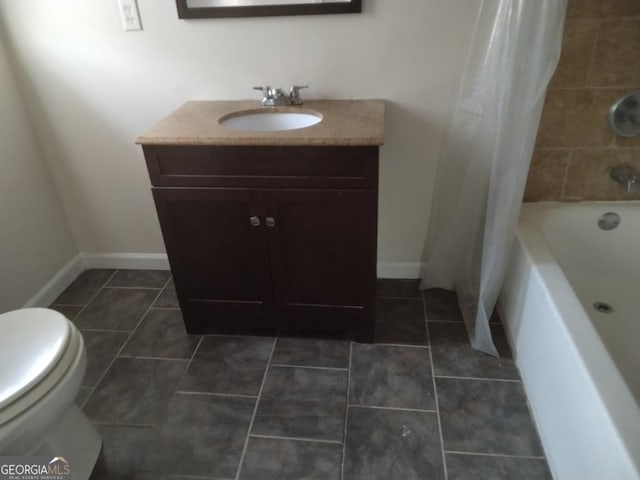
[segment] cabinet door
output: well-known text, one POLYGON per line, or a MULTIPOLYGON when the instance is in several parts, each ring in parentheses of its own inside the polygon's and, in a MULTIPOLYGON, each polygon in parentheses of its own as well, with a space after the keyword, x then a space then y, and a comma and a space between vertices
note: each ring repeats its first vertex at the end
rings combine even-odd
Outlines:
POLYGON ((317 329, 324 326, 329 329, 349 326, 342 323, 371 319, 375 288, 376 268, 377 194, 373 190, 274 190, 265 192, 265 220, 267 227, 267 237, 272 263, 272 270, 276 303, 277 307, 285 313, 285 321, 288 326, 317 329))
POLYGON ((259 201, 259 192, 247 189, 182 188, 154 188, 153 193, 178 295, 186 319, 194 313, 243 313, 269 310, 273 304, 263 218, 259 201))

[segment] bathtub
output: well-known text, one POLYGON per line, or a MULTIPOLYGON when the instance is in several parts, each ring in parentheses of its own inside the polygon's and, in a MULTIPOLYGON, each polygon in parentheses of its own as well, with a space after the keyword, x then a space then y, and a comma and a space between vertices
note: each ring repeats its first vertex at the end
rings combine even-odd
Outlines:
POLYGON ((640 202, 574 203, 541 202, 523 205, 515 245, 499 302, 499 308, 553 475, 555 480, 640 480, 640 202), (598 224, 599 217, 610 212, 616 213, 620 219, 619 226, 610 230, 602 230, 598 224))

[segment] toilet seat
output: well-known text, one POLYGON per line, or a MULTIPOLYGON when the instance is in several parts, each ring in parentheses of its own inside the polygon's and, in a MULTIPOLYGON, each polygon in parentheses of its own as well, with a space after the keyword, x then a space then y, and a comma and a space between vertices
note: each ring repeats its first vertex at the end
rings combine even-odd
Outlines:
POLYGON ((77 480, 89 480, 103 443, 95 428, 74 402, 85 374, 87 363, 87 355, 82 337, 78 329, 61 314, 47 309, 26 309, 22 311, 0 315, 0 359, 12 365, 8 370, 4 364, 0 364, 0 391, 3 395, 3 406, 0 410, 0 456, 56 457, 63 456, 72 467, 72 477, 77 480), (25 351, 34 347, 36 361, 25 351), (26 363, 15 363, 20 353, 26 363), (16 373, 19 368, 23 368, 24 378, 16 373), (38 347, 34 337, 43 343, 38 347), (6 353, 12 350, 15 356, 6 353))
POLYGON ((76 328, 61 314, 52 310, 40 308, 29 308, 0 315, 0 365, 3 365, 3 373, 0 377, 0 427, 19 415, 40 399, 57 384, 70 368, 82 343, 80 335, 76 328))

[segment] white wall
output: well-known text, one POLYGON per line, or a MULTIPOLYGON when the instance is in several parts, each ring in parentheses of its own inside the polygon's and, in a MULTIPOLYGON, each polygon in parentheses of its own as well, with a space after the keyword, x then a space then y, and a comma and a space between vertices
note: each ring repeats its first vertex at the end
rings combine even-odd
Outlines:
POLYGON ((66 219, 44 160, 44 156, 20 96, 3 44, 0 41, 0 313, 21 307, 37 293, 76 254, 76 248, 66 219))
POLYGON ((313 86, 303 94, 317 98, 387 98, 386 140, 381 159, 379 238, 379 262, 419 262, 426 233, 433 177, 478 4, 477 0, 363 0, 363 14, 234 19, 178 20, 174 0, 138 0, 144 31, 123 32, 115 0, 0 0, 0 14, 19 62, 22 82, 62 201, 81 252, 160 252, 164 250, 141 151, 133 139, 162 117, 189 99, 259 99, 251 87, 262 83, 281 87, 293 83, 309 83, 313 86))

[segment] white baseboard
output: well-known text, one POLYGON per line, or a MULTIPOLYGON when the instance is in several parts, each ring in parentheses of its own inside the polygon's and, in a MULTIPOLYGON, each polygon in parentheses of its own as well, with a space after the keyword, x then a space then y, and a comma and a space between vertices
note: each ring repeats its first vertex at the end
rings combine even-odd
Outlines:
MULTIPOLYGON (((88 253, 84 252, 76 255, 66 264, 29 300, 25 303, 24 307, 49 306, 71 283, 76 277, 86 269, 95 268, 165 270, 169 269, 167 254, 130 253, 88 253)), ((420 262, 388 263, 381 262, 377 266, 377 277, 382 278, 409 279, 420 278, 423 266, 420 262)))
MULTIPOLYGON (((128 253, 81 253, 85 268, 139 269, 162 270, 169 269, 169 262, 166 254, 128 253)), ((377 276, 380 278, 386 278, 409 279, 420 278, 423 268, 423 264, 419 262, 408 262, 386 263, 382 262, 377 264, 377 276)))
POLYGON ((423 270, 423 264, 419 262, 401 262, 391 263, 381 262, 377 264, 377 278, 404 279, 415 279, 420 278, 423 270))
POLYGON ((86 253, 81 253, 85 268, 137 269, 160 270, 169 270, 169 262, 166 254, 132 253, 86 253))
POLYGON ((66 264, 30 299, 24 304, 24 308, 31 307, 45 307, 51 304, 84 270, 92 268, 129 269, 168 270, 169 264, 166 254, 126 253, 78 253, 66 264))
POLYGON ((66 263, 34 296, 25 303, 24 307, 47 307, 62 293, 85 268, 81 254, 76 254, 73 258, 66 263))

